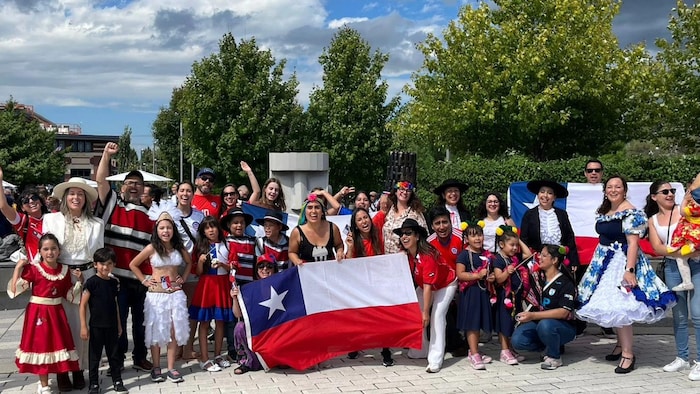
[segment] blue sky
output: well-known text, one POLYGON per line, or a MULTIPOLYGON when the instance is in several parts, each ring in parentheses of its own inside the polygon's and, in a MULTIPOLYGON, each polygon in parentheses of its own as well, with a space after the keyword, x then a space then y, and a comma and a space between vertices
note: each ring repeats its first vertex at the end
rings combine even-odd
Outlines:
MULTIPOLYGON (((295 72, 300 83, 298 100, 305 105, 312 87, 321 83, 321 70, 317 60, 324 46, 328 45, 337 27, 346 24, 358 30, 373 47, 389 54, 390 60, 383 73, 394 95, 410 80, 410 73, 420 68, 423 58, 414 46, 430 32, 438 35, 464 4, 477 2, 461 0, 124 0, 2 0, 0 4, 0 55, 4 69, 0 76, 0 100, 6 101, 11 95, 16 101, 34 106, 35 111, 57 123, 80 124, 84 134, 120 135, 128 124, 133 130, 132 144, 137 151, 152 143, 151 125, 160 107, 168 105, 172 89, 181 84, 189 73, 191 64, 217 50, 218 39, 230 30, 237 39, 254 37, 261 47, 271 49, 276 59, 287 58, 287 73, 295 72)), ((667 37, 666 24, 676 0, 626 0, 613 27, 622 45, 644 41, 653 48, 655 37, 667 37)))

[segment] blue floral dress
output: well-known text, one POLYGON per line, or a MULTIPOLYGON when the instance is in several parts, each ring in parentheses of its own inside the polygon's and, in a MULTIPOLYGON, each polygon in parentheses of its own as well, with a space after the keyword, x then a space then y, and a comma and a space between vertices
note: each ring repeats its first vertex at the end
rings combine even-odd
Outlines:
POLYGON ((627 262, 627 244, 626 235, 633 234, 643 236, 647 226, 647 218, 643 211, 635 209, 629 209, 609 215, 597 215, 596 220, 596 230, 599 235, 599 242, 591 262, 578 287, 580 308, 576 313, 579 319, 595 323, 604 327, 623 327, 637 322, 644 323, 655 323, 664 317, 666 309, 675 305, 676 297, 656 275, 646 256, 639 249, 636 266, 636 279, 639 285, 628 293, 621 285, 627 262))

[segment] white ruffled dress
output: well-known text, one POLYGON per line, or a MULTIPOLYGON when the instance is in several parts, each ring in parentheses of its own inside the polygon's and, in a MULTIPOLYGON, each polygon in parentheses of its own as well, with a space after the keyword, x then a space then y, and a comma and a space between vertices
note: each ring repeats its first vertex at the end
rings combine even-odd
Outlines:
MULTIPOLYGON (((175 339, 178 345, 185 345, 189 338, 189 317, 185 292, 180 290, 169 293, 162 293, 148 292, 145 299, 144 308, 145 341, 147 346, 158 345, 164 348, 171 340, 171 328, 174 329, 175 339)), ((156 253, 150 259, 152 267, 178 266, 185 264, 179 251, 173 251, 166 257, 162 257, 156 253)))

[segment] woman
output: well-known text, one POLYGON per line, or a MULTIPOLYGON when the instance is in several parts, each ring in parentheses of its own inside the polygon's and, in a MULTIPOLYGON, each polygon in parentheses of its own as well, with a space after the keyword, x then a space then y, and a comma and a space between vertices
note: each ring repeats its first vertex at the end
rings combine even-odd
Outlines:
POLYGON ((462 200, 462 195, 466 192, 467 188, 466 184, 455 179, 447 179, 439 186, 433 190, 438 197, 438 206, 444 206, 450 213, 450 219, 452 224, 452 228, 459 229, 461 223, 470 219, 471 218, 463 201, 462 200))
POLYGON ((286 211, 286 205, 284 193, 282 189, 281 182, 276 178, 269 178, 264 184, 262 190, 260 190, 257 180, 253 175, 251 178, 249 173, 250 180, 253 191, 249 199, 249 203, 273 210, 286 211))
POLYGON ((361 191, 356 192, 355 198, 354 201, 354 207, 355 209, 362 208, 369 211, 370 210, 371 202, 369 196, 366 192, 361 190, 361 191))
POLYGON ((344 247, 339 228, 333 223, 326 220, 325 212, 325 208, 316 194, 310 194, 304 202, 299 220, 299 225, 292 230, 289 243, 289 258, 292 263, 296 265, 301 265, 307 262, 334 260, 341 261, 344 257, 344 247))
POLYGON ((427 242, 427 231, 416 220, 408 218, 393 233, 400 237, 402 250, 407 254, 416 287, 417 298, 422 311, 423 329, 422 349, 419 351, 409 350, 408 358, 424 358, 427 354, 428 365, 425 372, 436 373, 440 371, 444 358, 446 334, 446 317, 447 311, 456 291, 457 283, 455 270, 449 267, 437 250, 427 242), (425 328, 430 325, 430 338, 428 341, 425 328))
MULTIPOLYGON (((670 287, 678 285, 681 281, 675 257, 667 256, 667 247, 674 230, 680 218, 680 211, 675 199, 676 190, 667 181, 656 181, 650 185, 649 192, 644 210, 650 221, 648 236, 652 247, 657 255, 664 257, 666 285, 670 287)), ((664 366, 663 370, 667 372, 676 372, 690 368, 689 357, 688 310, 695 329, 695 337, 700 339, 700 292, 676 292, 677 303, 673 308, 673 320, 674 334, 677 351, 677 356, 672 362, 664 366)), ((695 259, 691 259, 689 265, 694 285, 700 286, 700 263, 695 259)), ((688 377, 692 380, 700 380, 700 364, 696 361, 688 377)), ((696 360, 700 359, 700 341, 697 341, 696 360)))
MULTIPOLYGON (((53 233, 59 241, 61 248, 60 261, 70 269, 83 271, 84 281, 95 274, 91 261, 95 251, 104 246, 104 225, 102 220, 92 216, 92 207, 98 196, 96 189, 88 185, 86 179, 76 177, 56 186, 53 191, 54 195, 61 197, 60 212, 44 214, 43 223, 43 233, 53 233)), ((73 300, 62 299, 63 305, 67 316, 77 353, 79 357, 80 371, 74 371, 72 385, 67 373, 57 375, 57 382, 60 390, 73 388, 79 390, 85 387, 83 371, 88 365, 88 342, 80 338, 80 330, 79 299, 73 300)))
POLYGON ((521 223, 521 230, 520 239, 532 250, 541 250, 544 244, 564 245, 568 248, 567 258, 570 262, 572 271, 576 272, 576 268, 580 265, 579 258, 575 241, 575 236, 567 213, 562 209, 553 206, 557 198, 564 198, 568 197, 568 191, 563 186, 556 182, 544 180, 528 182, 527 186, 528 190, 537 195, 538 206, 530 209, 524 214, 521 223))
POLYGON ((599 235, 599 242, 591 262, 578 287, 578 299, 581 305, 576 314, 580 319, 598 324, 603 327, 617 327, 617 343, 614 350, 606 359, 611 360, 621 359, 614 373, 630 373, 635 368, 635 357, 633 351, 633 323, 653 323, 662 319, 665 314, 665 309, 674 305, 676 301, 676 297, 657 276, 639 246, 639 239, 647 227, 647 216, 631 204, 626 197, 628 189, 626 181, 622 177, 613 176, 604 183, 604 199, 597 211, 596 222, 596 230, 599 235))
MULTIPOLYGON (((8 204, 7 199, 4 193, 0 197, 0 211, 12 226, 17 234, 21 237, 24 242, 28 260, 33 262, 38 250, 38 243, 39 239, 43 233, 43 216, 49 212, 47 206, 35 190, 24 191, 19 200, 19 206, 21 211, 17 212, 12 206, 8 204)), ((3 179, 3 171, 0 167, 0 184, 3 179)))
POLYGON ((539 351, 544 350, 544 359, 541 368, 547 370, 553 370, 563 365, 561 358, 561 347, 576 338, 576 328, 572 317, 575 306, 576 288, 568 268, 562 265, 565 258, 566 247, 557 245, 544 245, 540 253, 540 260, 539 267, 541 275, 537 278, 540 282, 542 291, 538 296, 539 308, 534 308, 521 312, 516 315, 517 326, 511 340, 514 348, 518 350, 539 351))
POLYGON ((485 224, 483 231, 484 235, 483 248, 493 253, 498 251, 498 244, 496 241, 496 230, 499 226, 504 225, 515 227, 515 224, 508 214, 508 207, 500 193, 492 192, 487 194, 477 208, 476 216, 479 220, 483 220, 485 224))
POLYGON ((396 253, 400 252, 400 237, 393 232, 407 219, 410 218, 415 220, 427 231, 428 227, 424 215, 425 209, 415 192, 415 188, 414 184, 408 181, 402 180, 395 185, 389 197, 392 206, 386 214, 382 229, 383 237, 385 244, 385 254, 396 253))
POLYGON ((235 207, 240 207, 239 200, 239 194, 235 184, 229 183, 223 187, 220 196, 222 203, 220 207, 218 218, 223 218, 227 213, 231 209, 235 207))

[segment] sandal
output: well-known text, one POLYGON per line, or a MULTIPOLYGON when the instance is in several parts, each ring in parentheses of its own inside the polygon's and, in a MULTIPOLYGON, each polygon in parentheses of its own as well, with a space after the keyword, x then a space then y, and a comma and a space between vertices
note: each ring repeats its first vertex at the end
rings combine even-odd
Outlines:
POLYGON ((231 364, 224 356, 220 355, 218 356, 216 356, 214 360, 218 366, 219 367, 222 369, 227 368, 231 366, 231 364))
POLYGON ((216 363, 212 360, 208 360, 205 362, 200 362, 200 367, 203 371, 214 372, 218 372, 222 370, 222 368, 216 363))
POLYGON ((239 375, 246 373, 250 371, 250 368, 244 365, 241 365, 235 369, 234 370, 234 374, 239 375))
POLYGON ((605 360, 610 361, 618 361, 621 357, 622 351, 621 346, 620 344, 616 344, 611 354, 609 354, 605 356, 605 360), (615 353, 619 348, 620 352, 619 353, 615 353))
POLYGON ((168 371, 167 376, 170 381, 174 383, 184 382, 184 379, 180 373, 180 372, 175 369, 173 369, 168 371))

